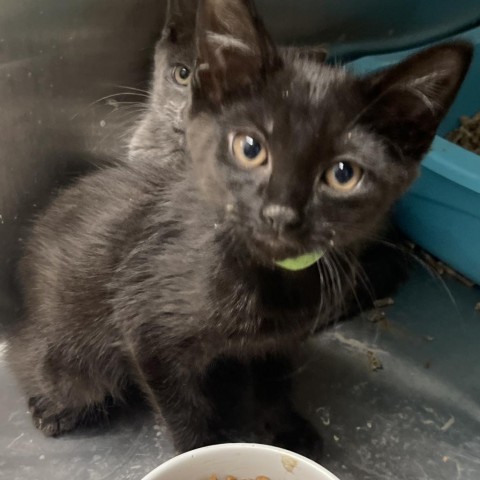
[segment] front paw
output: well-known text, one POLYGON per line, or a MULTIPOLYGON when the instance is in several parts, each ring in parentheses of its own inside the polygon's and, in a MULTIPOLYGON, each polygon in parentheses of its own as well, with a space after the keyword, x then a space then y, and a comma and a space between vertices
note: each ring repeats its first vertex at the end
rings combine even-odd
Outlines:
POLYGON ((29 397, 28 403, 29 409, 31 413, 34 426, 48 437, 55 437, 72 430, 75 428, 79 421, 79 417, 78 413, 71 410, 63 409, 56 407, 55 404, 45 397, 41 396, 29 397))

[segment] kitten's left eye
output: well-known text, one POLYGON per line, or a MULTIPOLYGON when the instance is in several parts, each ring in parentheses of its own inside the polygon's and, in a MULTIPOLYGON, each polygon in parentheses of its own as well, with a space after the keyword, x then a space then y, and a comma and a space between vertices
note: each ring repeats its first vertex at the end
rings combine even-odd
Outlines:
POLYGON ((335 164, 326 171, 324 179, 328 186, 339 192, 346 193, 352 191, 360 181, 364 171, 355 163, 346 161, 342 161, 335 164))
POLYGON ((268 159, 268 153, 266 149, 262 144, 262 143, 253 137, 243 134, 239 134, 234 137, 232 147, 235 158, 243 168, 252 169, 265 164, 268 159))
POLYGON ((189 85, 190 81, 191 73, 190 69, 184 65, 178 65, 174 67, 172 75, 175 82, 181 86, 185 86, 189 85))

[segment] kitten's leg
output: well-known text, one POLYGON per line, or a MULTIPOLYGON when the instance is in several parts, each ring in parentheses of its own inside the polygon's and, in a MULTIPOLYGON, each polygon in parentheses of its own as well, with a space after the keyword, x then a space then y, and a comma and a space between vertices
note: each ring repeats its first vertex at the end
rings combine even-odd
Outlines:
MULTIPOLYGON (((81 390, 77 388, 77 382, 72 379, 68 388, 75 392, 67 396, 61 396, 58 391, 45 394, 45 387, 41 393, 28 397, 28 406, 35 427, 41 431, 47 436, 52 437, 56 437, 71 431, 81 424, 99 424, 104 422, 108 415, 104 403, 106 395, 96 396, 96 400, 92 401, 93 396, 91 391, 83 390, 83 395, 79 393, 81 390)), ((67 386, 64 378, 63 387, 67 386)))
MULTIPOLYGON (((138 381, 161 420, 169 426, 176 448, 182 452, 207 445, 241 440, 237 435, 248 435, 246 429, 239 428, 239 422, 235 415, 244 418, 243 414, 248 412, 251 418, 245 418, 245 425, 256 432, 256 439, 295 451, 315 459, 321 457, 322 441, 315 428, 296 411, 291 400, 291 384, 289 364, 285 359, 274 358, 254 362, 252 366, 252 377, 248 375, 238 378, 239 384, 247 389, 249 384, 253 384, 254 408, 243 411, 245 398, 234 400, 231 411, 219 409, 214 402, 215 392, 210 390, 210 385, 204 369, 199 369, 191 362, 182 362, 178 358, 169 361, 150 358, 138 361, 138 381)), ((229 395, 223 395, 223 400, 228 399, 229 395)))
MULTIPOLYGON (((105 397, 92 401, 92 395, 83 389, 83 395, 79 393, 81 390, 76 388, 76 382, 72 378, 71 385, 67 387, 75 392, 67 396, 61 396, 58 391, 45 393, 47 385, 44 385, 42 392, 28 397, 28 406, 35 427, 41 431, 47 436, 52 437, 56 437, 75 429, 79 424, 92 423, 98 424, 104 422, 107 416, 107 411, 103 404, 105 397)), ((63 378, 63 387, 67 386, 63 378)))
POLYGON ((252 375, 250 364, 236 358, 224 357, 215 361, 209 370, 206 376, 205 389, 209 394, 215 409, 215 425, 218 431, 223 431, 230 442, 258 442, 258 436, 256 431, 257 423, 255 412, 255 395, 252 375))
POLYGON ((288 359, 281 357, 269 357, 252 362, 252 368, 255 385, 256 398, 258 411, 257 417, 262 419, 264 429, 269 441, 275 445, 300 453, 315 459, 319 459, 322 452, 322 439, 312 424, 300 415, 296 410, 291 399, 292 389, 292 368, 288 359))
POLYGON ((44 396, 35 396, 29 398, 28 403, 30 413, 35 427, 41 431, 47 436, 55 437, 72 430, 80 423, 82 419, 87 413, 87 409, 83 409, 63 408, 53 402, 48 398, 44 396))
POLYGON ((108 392, 105 388, 105 382, 102 382, 100 373, 96 378, 90 377, 78 367, 74 368, 63 355, 58 355, 50 349, 42 345, 40 340, 34 346, 29 342, 23 342, 22 337, 17 337, 10 348, 9 355, 9 361, 28 399, 28 404, 34 425, 47 436, 57 436, 72 430, 80 423, 93 419, 97 422, 104 418, 106 414, 103 408, 103 402, 108 392))
POLYGON ((135 379, 139 387, 143 390, 157 417, 169 427, 176 448, 180 451, 186 451, 207 445, 226 442, 227 438, 218 428, 213 404, 205 390, 205 376, 206 370, 191 360, 187 361, 179 357, 171 358, 145 357, 145 343, 142 350, 132 350, 132 359, 135 379))

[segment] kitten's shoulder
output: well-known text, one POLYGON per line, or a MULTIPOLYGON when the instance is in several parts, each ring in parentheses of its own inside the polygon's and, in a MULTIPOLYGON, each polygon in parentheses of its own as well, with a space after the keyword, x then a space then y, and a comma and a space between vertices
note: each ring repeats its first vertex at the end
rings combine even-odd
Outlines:
POLYGON ((60 258, 72 258, 71 251, 85 252, 87 258, 121 249, 127 248, 133 231, 138 230, 138 222, 145 222, 145 210, 159 202, 159 198, 173 180, 174 170, 148 163, 139 163, 134 165, 124 164, 103 168, 80 179, 74 184, 61 191, 47 208, 34 222, 25 247, 25 256, 21 263, 25 265, 53 262, 60 258))

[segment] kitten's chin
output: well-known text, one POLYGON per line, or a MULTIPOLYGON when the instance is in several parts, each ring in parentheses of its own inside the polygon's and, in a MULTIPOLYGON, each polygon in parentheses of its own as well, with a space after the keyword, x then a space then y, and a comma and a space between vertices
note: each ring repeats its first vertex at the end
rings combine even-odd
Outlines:
POLYGON ((298 257, 306 253, 305 248, 296 243, 283 240, 277 237, 258 235, 253 235, 248 241, 246 245, 251 258, 254 262, 270 268, 278 268, 278 263, 284 260, 298 257))

